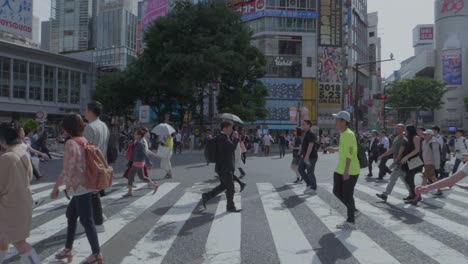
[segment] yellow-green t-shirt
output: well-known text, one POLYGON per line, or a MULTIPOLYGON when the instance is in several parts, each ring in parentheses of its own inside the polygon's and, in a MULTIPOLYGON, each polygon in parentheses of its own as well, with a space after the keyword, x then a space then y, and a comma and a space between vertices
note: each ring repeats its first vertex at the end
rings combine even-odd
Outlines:
POLYGON ((171 137, 170 135, 166 137, 165 141, 164 146, 169 148, 172 149, 173 149, 173 140, 172 135, 171 137))
POLYGON ((336 172, 340 174, 344 174, 346 163, 347 158, 351 159, 349 170, 349 175, 356 176, 360 175, 360 167, 358 158, 357 153, 358 149, 357 142, 354 132, 348 129, 341 133, 339 143, 339 162, 336 168, 336 172))

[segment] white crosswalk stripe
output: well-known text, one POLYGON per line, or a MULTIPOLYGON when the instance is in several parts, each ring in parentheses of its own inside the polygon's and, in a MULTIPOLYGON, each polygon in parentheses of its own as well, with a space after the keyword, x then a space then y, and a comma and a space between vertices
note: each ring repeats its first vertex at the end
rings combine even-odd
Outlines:
MULTIPOLYGON (((243 240, 256 239, 245 234, 244 227, 251 221, 262 219, 262 223, 273 239, 271 246, 279 263, 317 264, 330 262, 325 261, 313 241, 314 232, 299 225, 303 220, 296 219, 300 214, 286 204, 287 199, 286 195, 298 197, 305 215, 314 215, 315 221, 319 221, 330 236, 350 254, 346 257, 354 258, 353 262, 378 264, 409 263, 404 256, 394 254, 399 251, 398 245, 385 243, 371 235, 365 224, 359 222, 363 218, 378 226, 385 232, 393 234, 396 240, 413 246, 416 253, 438 263, 468 263, 468 252, 455 244, 444 243, 449 240, 468 242, 468 214, 461 204, 468 205, 468 197, 463 196, 463 191, 445 191, 442 199, 426 195, 423 202, 419 206, 405 205, 398 199, 389 195, 386 206, 374 195, 386 185, 375 185, 370 182, 360 181, 356 187, 355 199, 362 216, 357 219, 357 230, 337 230, 336 225, 342 223, 346 218, 335 205, 341 203, 333 197, 331 184, 319 184, 319 192, 315 195, 302 195, 304 185, 261 183, 249 185, 254 191, 247 201, 243 195, 238 193, 234 197, 237 208, 255 199, 260 205, 254 214, 261 214, 263 218, 246 218, 243 213, 226 213, 226 199, 223 194, 217 203, 211 203, 213 213, 203 212, 212 215, 205 224, 209 225, 204 231, 206 235, 193 241, 202 245, 196 263, 217 264, 237 264, 243 262, 243 240), (405 221, 408 217, 420 219, 414 225, 405 221), (436 234, 446 230, 446 235, 441 238, 436 234), (426 230, 427 224, 434 226, 436 230, 426 230), (335 199, 332 206, 329 198, 335 199), (459 220, 466 219, 466 225, 459 220), (424 224, 424 230, 417 225, 424 224), (442 211, 451 212, 445 215, 442 211)), ((148 189, 144 189, 146 183, 137 183, 135 199, 122 199, 122 195, 127 191, 126 187, 113 186, 108 195, 102 198, 104 213, 110 217, 104 223, 106 231, 98 234, 101 246, 105 247, 104 258, 119 246, 115 238, 127 234, 140 218, 150 219, 148 213, 160 203, 169 204, 168 209, 149 223, 148 228, 129 238, 129 245, 113 263, 137 264, 154 263, 175 263, 167 260, 174 256, 174 249, 182 243, 178 238, 187 237, 187 232, 181 232, 199 213, 197 209, 201 204, 201 191, 213 187, 212 183, 196 183, 188 187, 176 182, 168 182, 161 185, 155 195, 148 189), (118 209, 105 213, 113 207, 118 209)), ((66 230, 67 220, 64 214, 68 200, 64 197, 54 201, 47 201, 33 210, 33 227, 27 241, 36 247, 47 247, 51 240, 66 230), (60 209, 61 214, 46 214, 60 209)), ((72 263, 79 263, 90 254, 90 249, 86 236, 82 234, 76 237, 73 250, 76 252, 72 263)), ((41 183, 30 187, 38 192, 33 195, 35 199, 45 199, 50 193, 53 184, 41 183)), ((44 263, 54 263, 55 252, 61 248, 55 242, 53 250, 39 250, 44 263)), ((400 184, 394 188, 394 194, 407 196, 407 191, 400 184)), ((17 251, 11 247, 6 258, 7 263, 20 263, 12 262, 17 251)), ((409 260, 415 256, 407 256, 409 260)), ((331 255, 334 249, 329 249, 331 255)))

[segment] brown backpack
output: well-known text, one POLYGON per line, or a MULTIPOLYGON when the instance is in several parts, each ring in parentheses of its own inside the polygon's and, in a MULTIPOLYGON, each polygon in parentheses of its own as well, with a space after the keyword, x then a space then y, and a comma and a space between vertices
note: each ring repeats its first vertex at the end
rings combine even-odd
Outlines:
POLYGON ((112 166, 109 166, 102 153, 97 146, 77 139, 72 139, 79 144, 84 148, 85 154, 86 169, 85 172, 85 181, 84 185, 87 189, 98 190, 98 191, 103 190, 111 186, 112 184, 114 174, 112 166))

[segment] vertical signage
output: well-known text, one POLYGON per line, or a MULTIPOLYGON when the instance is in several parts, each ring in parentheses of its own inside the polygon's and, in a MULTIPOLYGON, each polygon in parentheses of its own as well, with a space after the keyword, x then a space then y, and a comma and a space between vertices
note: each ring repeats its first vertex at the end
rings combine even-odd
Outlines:
POLYGON ((319 60, 318 67, 318 90, 319 108, 341 108, 343 93, 342 95, 343 71, 343 57, 342 48, 326 47, 319 47, 319 52, 318 56, 319 60))
POLYGON ((462 49, 453 49, 451 50, 446 50, 442 51, 443 74, 443 80, 446 85, 462 85, 462 49))
POLYGON ((342 46, 342 0, 319 0, 319 12, 320 16, 319 23, 319 46, 323 46, 340 47, 342 46))

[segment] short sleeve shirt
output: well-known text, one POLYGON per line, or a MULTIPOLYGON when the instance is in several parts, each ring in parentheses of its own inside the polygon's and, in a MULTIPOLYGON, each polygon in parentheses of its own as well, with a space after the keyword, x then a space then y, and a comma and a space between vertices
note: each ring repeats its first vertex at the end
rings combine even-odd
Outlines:
MULTIPOLYGON (((317 144, 316 139, 317 141, 317 138, 315 134, 310 131, 307 131, 305 135, 302 144, 301 149, 301 153, 304 157, 306 155, 309 144, 312 143, 317 144)), ((316 149, 318 148, 314 147, 309 157, 310 159, 314 159, 318 158, 318 155, 316 149)))
POLYGON ((402 138, 396 137, 392 145, 392 147, 393 159, 395 160, 398 156, 400 148, 402 147, 406 148, 406 146, 408 143, 408 142, 407 138, 403 136, 402 138))
POLYGON ((349 159, 351 160, 349 170, 349 175, 354 176, 359 176, 360 172, 360 167, 358 158, 357 153, 358 149, 357 142, 354 132, 348 129, 341 133, 340 137, 339 146, 339 162, 337 166, 335 171, 340 174, 344 174, 345 169, 346 165, 346 160, 349 159))

